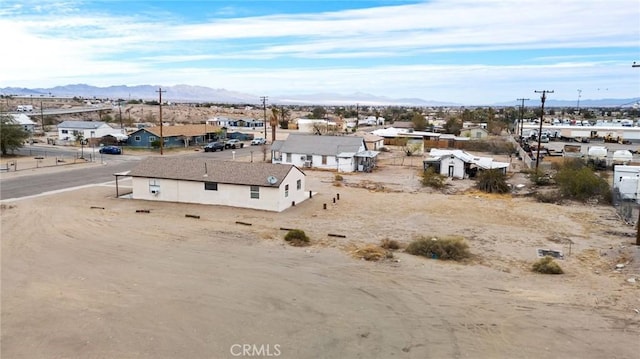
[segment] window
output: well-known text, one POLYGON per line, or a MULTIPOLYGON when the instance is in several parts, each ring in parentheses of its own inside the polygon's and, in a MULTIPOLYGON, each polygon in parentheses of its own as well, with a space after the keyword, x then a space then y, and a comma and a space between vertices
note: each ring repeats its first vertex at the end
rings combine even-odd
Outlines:
POLYGON ((285 162, 290 163, 291 161, 291 153, 286 153, 285 156, 285 162))
POLYGON ((156 138, 155 136, 149 136, 149 142, 153 142, 157 139, 156 138))
POLYGON ((285 197, 288 197, 289 190, 289 186, 287 183, 285 186, 285 197))
POLYGON ((218 183, 216 182, 204 182, 204 189, 206 190, 217 191, 218 189, 218 183))
POLYGON ((297 190, 301 190, 301 181, 299 178, 297 181, 297 190))
POLYGON ((134 141, 138 142, 141 141, 141 137, 139 136, 135 136, 134 139, 134 141))
POLYGON ((322 155, 322 165, 326 165, 327 163, 327 157, 326 155, 322 155))
POLYGON ((160 191, 160 184, 158 180, 154 179, 150 179, 149 182, 149 192, 154 195, 157 195, 160 191))
POLYGON ((65 129, 61 130, 61 133, 64 134, 68 134, 68 130, 63 130, 65 129))
POLYGON ((250 186, 250 198, 253 199, 259 199, 259 186, 250 186))

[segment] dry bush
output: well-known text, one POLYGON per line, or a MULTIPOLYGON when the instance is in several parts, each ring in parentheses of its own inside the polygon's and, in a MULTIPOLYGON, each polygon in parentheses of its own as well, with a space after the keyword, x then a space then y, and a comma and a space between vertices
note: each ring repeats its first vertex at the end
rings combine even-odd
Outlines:
POLYGON ((399 242, 395 240, 391 240, 387 238, 386 238, 382 240, 381 243, 380 247, 389 250, 396 250, 401 248, 401 246, 399 242))
POLYGON ((342 181, 344 180, 343 176, 339 174, 335 174, 334 179, 336 181, 342 181))
POLYGON ((563 274, 563 271, 557 262, 555 262, 551 256, 545 256, 533 264, 532 269, 535 272, 545 274, 563 274))
POLYGON ((446 237, 441 239, 434 237, 422 237, 410 243, 405 252, 415 255, 419 255, 429 258, 448 260, 462 260, 470 257, 471 255, 468 245, 462 237, 446 237))
POLYGON ((354 257, 362 259, 369 261, 380 261, 380 260, 393 258, 393 253, 390 251, 376 245, 370 244, 358 249, 353 252, 354 257))
POLYGON ((288 231, 284 238, 287 242, 293 246, 305 246, 309 245, 310 240, 309 238, 303 230, 297 229, 293 229, 288 231))

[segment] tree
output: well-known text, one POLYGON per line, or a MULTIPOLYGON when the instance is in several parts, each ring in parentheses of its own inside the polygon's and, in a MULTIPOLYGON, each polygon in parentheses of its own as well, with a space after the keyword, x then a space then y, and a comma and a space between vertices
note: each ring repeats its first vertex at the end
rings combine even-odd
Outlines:
POLYGON ((414 129, 418 131, 422 131, 426 129, 427 127, 427 121, 424 115, 423 115, 419 112, 415 112, 412 116, 412 122, 414 125, 414 129))
POLYGON ((9 150, 13 152, 15 150, 23 147, 24 143, 29 137, 29 133, 20 126, 14 123, 10 115, 0 115, 0 148, 2 155, 7 155, 9 150))
POLYGON ((310 117, 316 119, 324 119, 326 115, 326 111, 324 107, 314 107, 314 109, 313 109, 310 117))
POLYGON ((445 123, 444 128, 445 132, 450 134, 459 135, 460 132, 462 128, 462 124, 460 120, 455 118, 451 118, 445 123))

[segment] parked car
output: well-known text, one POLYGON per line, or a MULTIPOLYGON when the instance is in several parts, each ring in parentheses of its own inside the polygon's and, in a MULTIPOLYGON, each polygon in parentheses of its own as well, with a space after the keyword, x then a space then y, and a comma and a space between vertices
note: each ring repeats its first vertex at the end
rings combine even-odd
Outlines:
POLYGON ((225 145, 223 143, 219 142, 212 142, 204 146, 204 151, 207 152, 214 152, 218 150, 222 151, 225 149, 225 145))
POLYGON ((104 146, 99 149, 99 153, 104 154, 108 154, 119 155, 123 152, 122 151, 119 147, 115 146, 104 146))
POLYGON ((225 148, 229 148, 234 149, 239 148, 243 148, 244 144, 240 140, 236 139, 232 139, 227 141, 226 141, 224 145, 225 148))
POLYGON ((262 145, 266 144, 266 139, 261 137, 257 137, 259 138, 255 138, 251 141, 251 145, 262 145))

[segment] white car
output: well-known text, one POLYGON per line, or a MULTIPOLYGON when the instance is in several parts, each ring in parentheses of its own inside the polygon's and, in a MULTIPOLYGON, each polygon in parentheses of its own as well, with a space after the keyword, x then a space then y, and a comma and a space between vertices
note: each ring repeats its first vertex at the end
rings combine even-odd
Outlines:
POLYGON ((251 145, 262 145, 266 144, 266 140, 265 138, 257 137, 259 138, 255 138, 251 141, 251 145))

